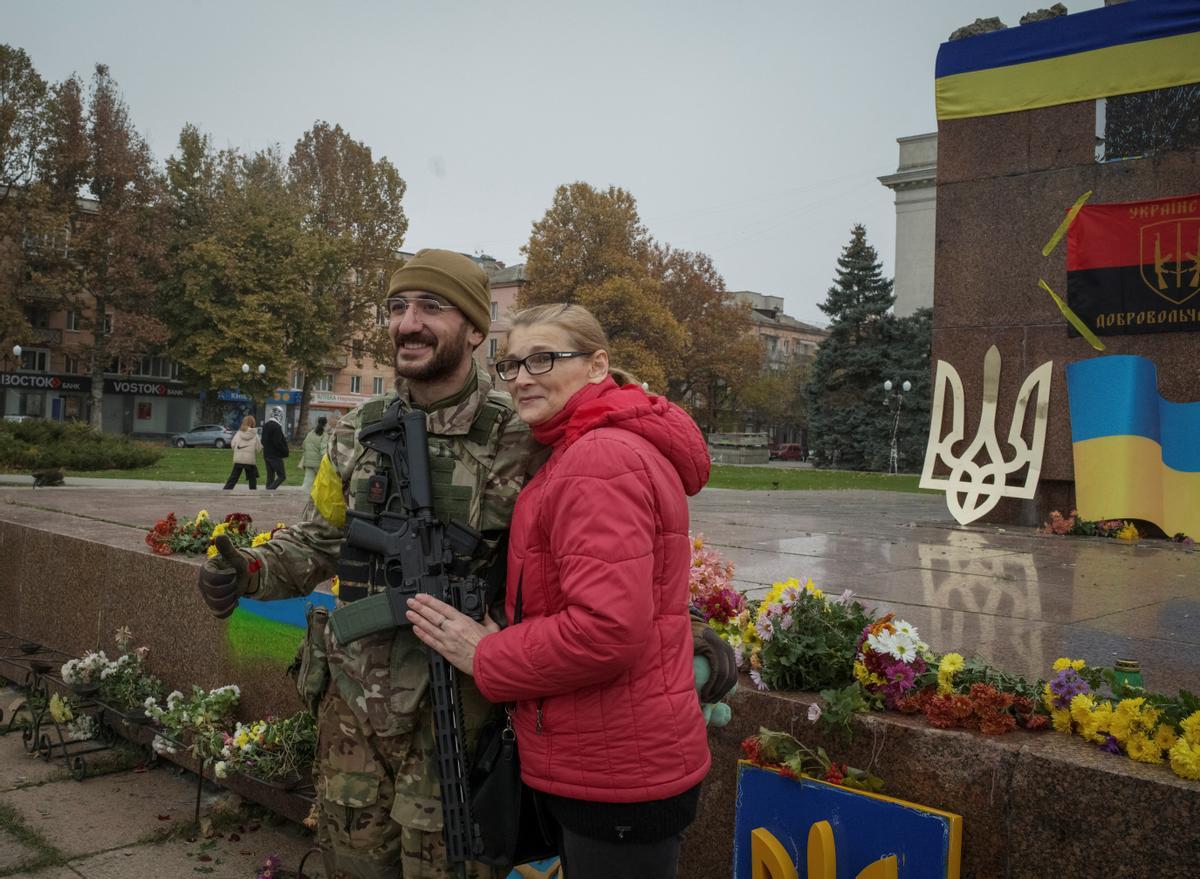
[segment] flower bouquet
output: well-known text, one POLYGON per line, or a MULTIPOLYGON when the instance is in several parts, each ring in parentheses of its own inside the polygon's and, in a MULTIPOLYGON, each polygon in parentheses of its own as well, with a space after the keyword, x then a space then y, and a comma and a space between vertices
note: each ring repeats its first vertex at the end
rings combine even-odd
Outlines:
POLYGON ((883 780, 868 771, 832 761, 823 748, 810 749, 787 733, 760 728, 759 733, 744 740, 741 744, 744 758, 754 764, 775 770, 786 777, 797 778, 802 775, 829 783, 879 793, 884 787, 883 780))
POLYGON ((830 598, 809 579, 803 586, 794 578, 775 585, 753 612, 753 626, 739 633, 740 644, 734 646, 748 652, 752 679, 759 689, 782 689, 815 690, 844 685, 852 681, 856 639, 871 618, 861 604, 851 600, 849 591, 836 598, 830 598))
POLYGON ((894 709, 899 699, 913 689, 918 677, 926 672, 925 657, 929 655, 928 645, 921 641, 915 627, 889 613, 864 627, 858 639, 853 668, 854 677, 868 693, 878 697, 888 709, 894 709))
POLYGON ((153 747, 158 753, 174 753, 175 748, 170 739, 188 746, 198 758, 204 759, 218 756, 224 743, 224 736, 232 727, 232 717, 240 699, 240 688, 236 685, 228 685, 207 691, 194 684, 189 698, 177 689, 167 696, 163 705, 154 697, 147 698, 144 703, 146 714, 163 729, 164 736, 156 737, 153 747))
POLYGON ((1152 764, 1168 763, 1175 774, 1187 779, 1200 780, 1200 698, 1185 690, 1174 698, 1115 683, 1111 670, 1088 667, 1082 659, 1059 658, 1053 665, 1054 677, 1044 685, 1043 699, 1055 731, 1078 735, 1112 754, 1124 754, 1135 761, 1152 764), (1110 697, 1098 692, 1105 683, 1114 694, 1110 697))
POLYGON ((167 555, 179 553, 215 555, 215 548, 211 543, 216 536, 225 535, 238 547, 258 546, 284 525, 280 523, 265 537, 254 529, 251 515, 244 513, 230 513, 220 522, 214 522, 207 510, 200 510, 193 519, 180 522, 173 512, 158 521, 146 534, 145 541, 155 554, 167 555))
POLYGON ((692 562, 689 572, 689 589, 691 605, 700 611, 706 621, 710 623, 727 624, 746 608, 744 595, 732 586, 734 567, 732 562, 724 561, 716 551, 705 548, 702 535, 695 535, 692 539, 692 562))
POLYGON ((110 664, 104 651, 90 651, 80 658, 68 660, 61 667, 60 672, 63 682, 83 696, 91 695, 99 691, 103 672, 110 664))
POLYGON ((301 712, 282 719, 269 718, 249 724, 238 723, 232 734, 224 734, 222 747, 214 771, 218 778, 225 778, 232 772, 239 772, 269 785, 287 788, 298 786, 306 781, 316 756, 317 738, 315 722, 309 712, 301 712))
POLYGON ((127 627, 123 626, 116 633, 117 646, 123 653, 100 673, 100 699, 122 713, 132 722, 141 723, 149 719, 145 711, 145 703, 149 698, 160 699, 163 692, 163 685, 160 679, 150 673, 147 666, 149 648, 144 646, 131 649, 132 635, 127 627))

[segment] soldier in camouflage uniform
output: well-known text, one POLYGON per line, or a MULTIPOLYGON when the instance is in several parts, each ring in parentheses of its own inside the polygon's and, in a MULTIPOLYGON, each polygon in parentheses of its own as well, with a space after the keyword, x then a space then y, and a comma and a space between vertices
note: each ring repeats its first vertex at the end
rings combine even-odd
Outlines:
MULTIPOLYGON (((471 354, 486 336, 490 322, 490 296, 486 274, 469 258, 446 251, 422 250, 391 278, 388 295, 389 332, 396 349, 397 392, 372 399, 342 418, 333 431, 302 520, 256 549, 236 550, 226 540, 200 573, 200 592, 216 616, 228 616, 242 594, 266 600, 306 595, 336 572, 347 507, 375 512, 366 493, 369 477, 390 469, 389 463, 357 442, 358 429, 378 419, 398 396, 403 407, 426 410, 436 513, 444 520, 457 519, 482 532, 493 551, 510 518, 518 491, 526 478, 536 447, 507 394, 494 390, 488 373, 476 365, 471 354)), ((318 715, 318 838, 329 874, 337 879, 438 879, 448 877, 428 690, 428 653, 408 628, 381 632, 344 646, 334 643, 322 610, 313 609, 299 665, 298 686, 318 715)), ((469 750, 490 708, 468 676, 460 677, 469 750)), ((342 585, 339 604, 365 596, 374 587, 342 585)), ((472 863, 467 875, 490 877, 490 868, 472 863)), ((475 566, 478 574, 495 560, 490 556, 475 566)))

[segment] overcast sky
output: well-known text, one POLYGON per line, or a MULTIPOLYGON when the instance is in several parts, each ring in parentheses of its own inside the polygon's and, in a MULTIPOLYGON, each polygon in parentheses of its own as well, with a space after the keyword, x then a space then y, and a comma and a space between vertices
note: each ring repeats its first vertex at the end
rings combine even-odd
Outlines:
MULTIPOLYGON (((488 253, 512 265, 559 184, 577 180, 624 187, 637 198, 642 219, 657 240, 710 254, 729 287, 783 296, 795 318, 825 324, 819 309, 852 223, 863 222, 891 275, 895 232, 892 194, 875 179, 897 168, 896 138, 935 130, 933 67, 938 45, 958 26, 995 14, 1011 27, 1037 0, 956 0, 784 2, 573 0, 442 2, 161 2, 4 0, 0 39, 25 49, 46 80, 90 74, 94 62, 107 63, 123 91, 133 120, 160 160, 172 152, 184 122, 195 123, 220 146, 258 149, 278 142, 285 153, 318 118, 338 124, 393 162, 407 182, 408 250, 429 246, 488 253)), ((1101 0, 1073 0, 1071 12, 1102 6, 1101 0)))

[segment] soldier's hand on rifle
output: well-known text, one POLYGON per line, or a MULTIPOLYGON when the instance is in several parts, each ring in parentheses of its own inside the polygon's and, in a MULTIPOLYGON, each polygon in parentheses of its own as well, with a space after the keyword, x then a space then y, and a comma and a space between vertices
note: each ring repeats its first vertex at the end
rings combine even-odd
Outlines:
POLYGON ((236 548, 227 536, 221 535, 214 539, 214 544, 218 550, 217 554, 203 564, 199 573, 198 588, 202 597, 215 617, 223 619, 231 615, 238 603, 239 597, 249 591, 250 559, 236 548))
POLYGON ((473 675, 473 660, 477 644, 487 635, 500 631, 500 626, 487 614, 482 625, 449 605, 427 594, 419 594, 408 600, 409 609, 406 615, 419 639, 439 653, 458 670, 469 675, 473 675))
POLYGON ((694 654, 707 660, 711 669, 710 678, 700 687, 699 696, 702 703, 717 703, 738 683, 738 670, 734 653, 732 647, 719 636, 694 609, 691 618, 694 654))

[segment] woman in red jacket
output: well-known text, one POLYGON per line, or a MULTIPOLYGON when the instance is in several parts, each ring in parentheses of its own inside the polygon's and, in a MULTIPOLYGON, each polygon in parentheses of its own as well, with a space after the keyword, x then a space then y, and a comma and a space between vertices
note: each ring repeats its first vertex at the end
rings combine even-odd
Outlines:
POLYGON ((605 334, 593 316, 579 305, 547 305, 524 310, 513 317, 506 355, 495 367, 536 438, 552 450, 549 459, 519 495, 511 525, 507 578, 507 617, 513 620, 520 595, 521 621, 504 629, 480 624, 426 595, 411 600, 409 616, 419 637, 475 680, 484 696, 494 703, 516 702, 515 725, 524 780, 560 826, 564 875, 570 879, 675 877, 682 832, 695 817, 701 783, 711 759, 692 670, 693 638, 688 609, 689 520, 686 496, 696 494, 708 479, 710 463, 705 442, 694 421, 680 408, 610 371, 605 334))

